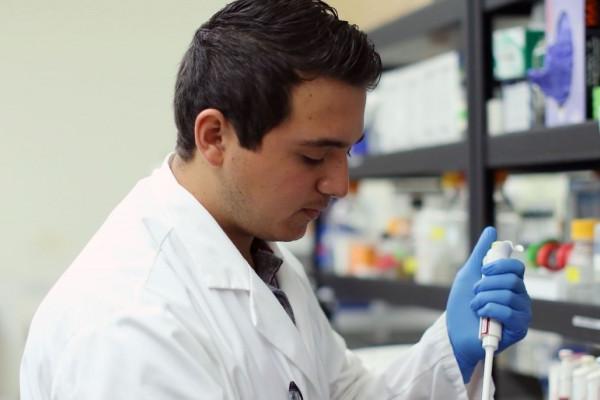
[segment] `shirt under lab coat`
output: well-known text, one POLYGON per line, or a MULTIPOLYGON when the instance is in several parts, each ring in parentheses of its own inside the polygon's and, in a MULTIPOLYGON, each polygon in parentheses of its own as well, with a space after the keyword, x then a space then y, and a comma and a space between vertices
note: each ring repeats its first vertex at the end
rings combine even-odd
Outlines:
POLYGON ((286 400, 291 381, 297 385, 305 400, 328 399, 474 399, 480 391, 477 372, 469 385, 464 384, 448 338, 444 315, 439 319, 410 351, 402 353, 383 375, 375 375, 366 370, 331 327, 321 311, 302 267, 295 257, 280 244, 268 243, 271 248, 284 262, 276 277, 288 297, 296 317, 295 326, 270 290, 244 259, 213 218, 193 196, 178 184, 170 169, 168 156, 163 165, 150 176, 140 181, 117 207, 42 302, 33 319, 22 361, 20 379, 22 400, 221 399, 286 400))

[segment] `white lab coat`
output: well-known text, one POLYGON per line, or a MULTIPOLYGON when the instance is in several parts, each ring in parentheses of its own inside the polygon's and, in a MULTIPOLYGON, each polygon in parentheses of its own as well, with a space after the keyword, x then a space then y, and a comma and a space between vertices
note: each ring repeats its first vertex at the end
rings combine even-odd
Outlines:
POLYGON ((375 376, 367 371, 330 326, 320 309, 301 265, 287 250, 275 243, 268 244, 284 261, 277 277, 292 306, 297 322, 295 326, 275 297, 250 267, 210 214, 174 178, 167 161, 150 176, 141 180, 120 204, 45 298, 33 319, 22 362, 20 383, 22 400, 65 400, 216 399, 287 400, 290 382, 295 381, 305 400, 330 399, 473 399, 479 380, 476 376, 469 386, 464 385, 448 339, 444 317, 440 318, 408 353, 403 353, 383 376, 375 376))

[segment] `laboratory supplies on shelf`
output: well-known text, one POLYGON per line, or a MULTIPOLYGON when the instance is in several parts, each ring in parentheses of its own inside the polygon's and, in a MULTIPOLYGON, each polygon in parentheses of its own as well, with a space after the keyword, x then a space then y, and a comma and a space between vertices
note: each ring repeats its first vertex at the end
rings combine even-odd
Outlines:
POLYGON ((459 173, 445 173, 442 178, 442 196, 431 196, 425 197, 423 207, 415 215, 413 227, 415 242, 415 253, 417 265, 415 277, 415 281, 422 284, 450 285, 456 273, 468 257, 467 228, 467 213, 466 209, 467 199, 464 176, 459 173))
POLYGON ((593 372, 586 376, 586 386, 587 400, 600 400, 600 369, 593 372))
POLYGON ((415 268, 412 233, 412 216, 413 212, 412 195, 407 193, 397 193, 395 183, 390 181, 370 181, 352 182, 350 193, 344 198, 336 200, 322 218, 317 249, 318 265, 321 270, 339 275, 350 275, 368 277, 380 277, 399 278, 413 275, 415 268))
POLYGON ((599 369, 594 356, 588 355, 586 354, 581 357, 581 361, 579 366, 573 370, 572 376, 571 389, 572 400, 586 400, 588 396, 587 395, 587 383, 586 379, 589 374, 599 369))
POLYGON ((573 284, 578 285, 586 283, 590 283, 594 281, 593 264, 593 243, 595 226, 598 221, 594 219, 576 219, 571 222, 571 239, 573 243, 573 247, 571 250, 566 263, 565 270, 566 276, 568 281, 573 284))
POLYGON ((600 0, 585 0, 585 75, 586 97, 586 114, 587 118, 594 118, 595 111, 594 104, 594 92, 600 84, 600 0))
POLYGON ((503 239, 521 243, 521 235, 523 224, 523 220, 505 190, 505 184, 508 177, 508 173, 504 171, 495 171, 494 178, 495 187, 493 195, 493 199, 495 204, 496 218, 495 216, 496 224, 495 222, 498 237, 502 237, 503 239))
POLYGON ((494 31, 492 37, 494 76, 498 81, 521 79, 525 78, 528 70, 532 68, 538 68, 541 66, 536 64, 536 59, 534 56, 534 50, 544 38, 544 31, 539 29, 532 28, 525 26, 516 26, 494 31))
POLYGON ((466 130, 466 116, 465 95, 461 80, 460 58, 458 52, 448 52, 411 65, 384 72, 378 87, 368 94, 365 115, 365 128, 369 154, 381 154, 420 147, 460 141, 466 130))
POLYGON ((600 176, 598 172, 578 173, 572 174, 569 180, 569 199, 568 203, 570 207, 568 211, 571 219, 578 218, 596 218, 600 217, 600 176))
POLYGON ((546 241, 532 245, 529 255, 532 256, 534 265, 545 268, 551 271, 560 271, 566 266, 574 245, 573 242, 561 243, 551 239, 546 241))
POLYGON ((541 88, 546 98, 546 126, 552 126, 579 123, 592 116, 592 104, 593 88, 600 84, 600 19, 598 15, 600 5, 597 0, 547 0, 546 4, 548 17, 546 27, 547 48, 543 67, 529 72, 529 79, 541 88))
POLYGON ((535 87, 525 81, 504 84, 501 86, 502 112, 502 132, 505 133, 524 131, 528 130, 534 127, 536 123, 536 118, 534 102, 535 100, 535 87))
POLYGON ((488 133, 492 136, 519 131, 525 131, 544 126, 549 127, 581 123, 597 116, 594 93, 600 85, 600 0, 548 0, 533 6, 530 19, 502 17, 492 33, 493 75, 498 84, 487 104, 488 133), (545 7, 545 13, 538 12, 545 7))
POLYGON ((592 355, 584 353, 579 353, 567 348, 558 350, 558 360, 551 363, 548 369, 548 400, 600 400, 600 366, 599 359, 592 355))
POLYGON ((492 36, 493 75, 499 86, 494 92, 494 96, 487 101, 488 127, 488 135, 495 136, 512 132, 525 131, 534 127, 543 126, 544 110, 544 98, 542 92, 527 80, 528 70, 542 67, 545 50, 543 11, 543 5, 539 4, 533 7, 530 18, 510 17, 497 18, 494 22, 495 27, 492 36))
POLYGON ((433 179, 434 185, 413 185, 413 191, 409 182, 401 182, 368 180, 353 184, 348 196, 336 201, 322 217, 318 236, 318 265, 321 270, 339 275, 349 275, 365 277, 414 278, 418 283, 450 285, 456 272, 468 256, 465 177, 460 173, 445 173, 441 179, 433 179))
POLYGON ((554 300, 564 300, 595 303, 600 302, 600 296, 596 293, 600 287, 600 283, 594 269, 594 234, 597 230, 598 220, 594 219, 576 219, 571 221, 571 241, 563 242, 553 239, 544 240, 530 244, 526 249, 525 258, 528 267, 525 278, 525 282, 532 297, 554 300))
POLYGON ((598 296, 596 293, 598 285, 594 281, 593 258, 593 246, 594 228, 597 222, 595 219, 577 219, 572 221, 571 226, 571 238, 573 246, 568 257, 564 271, 564 275, 566 284, 566 292, 565 297, 570 300, 574 300, 588 302, 593 302, 598 301, 598 296))
POLYGON ((595 225, 594 230, 594 235, 593 256, 594 280, 595 282, 600 282, 600 223, 595 225))
MULTIPOLYGON (((318 263, 321 269, 328 270, 344 276, 348 270, 358 269, 358 265, 350 266, 350 247, 353 241, 368 242, 368 211, 362 201, 357 197, 358 182, 351 182, 348 194, 344 197, 336 200, 327 211, 323 218, 321 226, 321 232, 318 233, 319 243, 317 247, 318 263)), ((369 256, 367 250, 362 256, 355 251, 353 263, 359 263, 369 256), (358 259, 359 255, 363 259, 358 259)))

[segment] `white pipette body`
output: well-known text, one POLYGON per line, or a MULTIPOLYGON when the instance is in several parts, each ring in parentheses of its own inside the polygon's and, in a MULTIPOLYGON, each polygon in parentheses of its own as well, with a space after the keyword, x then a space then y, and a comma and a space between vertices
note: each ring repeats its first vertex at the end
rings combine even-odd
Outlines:
MULTIPOLYGON (((482 340, 482 346, 485 351, 485 357, 483 381, 482 392, 482 400, 491 400, 492 368, 494 354, 502 337, 502 325, 496 320, 489 318, 480 318, 479 338, 482 340)), ((491 246, 483 260, 483 265, 505 258, 509 258, 515 249, 519 250, 523 248, 520 246, 515 247, 511 241, 496 241, 491 246)))

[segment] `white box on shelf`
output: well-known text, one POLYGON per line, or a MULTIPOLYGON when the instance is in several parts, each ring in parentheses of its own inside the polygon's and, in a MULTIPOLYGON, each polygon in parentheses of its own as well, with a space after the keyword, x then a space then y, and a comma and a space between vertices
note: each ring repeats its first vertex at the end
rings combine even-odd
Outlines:
POLYGON ((530 130, 533 121, 532 104, 532 98, 530 84, 526 81, 510 84, 506 84, 502 86, 502 104, 503 132, 505 133, 530 130))
POLYGON ((528 292, 532 298, 556 301, 564 299, 564 286, 562 274, 559 272, 551 272, 540 268, 539 270, 527 271, 524 278, 524 282, 528 292))
POLYGON ((500 135, 504 133, 502 108, 502 100, 497 98, 493 98, 488 101, 486 105, 487 115, 487 124, 488 134, 491 136, 496 136, 500 135))
POLYGON ((369 94, 368 121, 368 130, 373 140, 371 148, 374 152, 384 153, 459 141, 465 128, 465 116, 464 96, 461 84, 459 56, 457 52, 449 52, 409 66, 386 72, 383 76, 377 89, 369 94))

